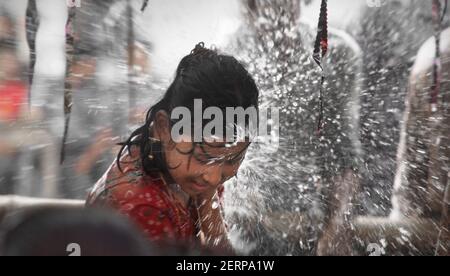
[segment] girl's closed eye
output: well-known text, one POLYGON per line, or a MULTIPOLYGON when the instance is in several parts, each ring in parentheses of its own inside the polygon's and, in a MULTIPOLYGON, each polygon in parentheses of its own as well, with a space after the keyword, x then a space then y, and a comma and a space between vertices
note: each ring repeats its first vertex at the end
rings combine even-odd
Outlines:
POLYGON ((241 153, 236 156, 228 157, 213 157, 201 154, 195 154, 193 155, 196 160, 201 164, 206 165, 220 164, 222 163, 228 165, 236 165, 242 163, 245 157, 245 153, 241 153))

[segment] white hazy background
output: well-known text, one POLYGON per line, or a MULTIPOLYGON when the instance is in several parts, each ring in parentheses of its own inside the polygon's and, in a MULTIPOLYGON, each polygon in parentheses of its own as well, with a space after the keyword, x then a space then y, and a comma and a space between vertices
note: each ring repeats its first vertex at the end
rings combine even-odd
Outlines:
MULTIPOLYGON (((147 36, 154 46, 154 50, 152 54, 152 73, 164 77, 171 77, 180 59, 190 51, 197 42, 204 41, 208 46, 212 45, 221 46, 226 44, 229 38, 240 26, 240 0, 150 0, 147 9, 143 15, 143 26, 139 26, 138 30, 147 36)), ((64 25, 66 18, 66 0, 37 0, 40 6, 42 19, 40 32, 37 39, 38 60, 36 66, 36 73, 49 77, 63 77, 65 68, 64 49, 64 25)), ((329 0, 330 16, 330 26, 344 28, 357 20, 362 8, 367 8, 366 0, 329 0)), ((27 0, 0 0, 0 8, 12 12, 20 23, 24 21, 27 0)), ((314 0, 312 4, 302 9, 302 18, 312 22, 317 20, 320 7, 320 0, 314 0)), ((21 39, 20 48, 22 60, 26 61, 28 57, 28 51, 25 40, 25 34, 21 33, 21 39)))

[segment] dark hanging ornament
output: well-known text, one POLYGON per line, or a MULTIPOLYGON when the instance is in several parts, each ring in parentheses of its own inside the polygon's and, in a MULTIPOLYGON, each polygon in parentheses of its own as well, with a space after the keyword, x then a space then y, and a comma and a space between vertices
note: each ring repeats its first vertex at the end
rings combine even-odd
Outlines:
POLYGON ((328 51, 328 19, 327 4, 327 0, 322 0, 317 34, 314 46, 313 58, 316 63, 321 69, 322 73, 321 76, 319 101, 320 106, 318 124, 317 131, 319 134, 323 130, 324 124, 324 86, 326 78, 325 73, 323 66, 323 59, 326 55, 328 51))
POLYGON ((141 10, 141 12, 144 12, 148 5, 148 1, 150 0, 144 0, 143 3, 141 10))

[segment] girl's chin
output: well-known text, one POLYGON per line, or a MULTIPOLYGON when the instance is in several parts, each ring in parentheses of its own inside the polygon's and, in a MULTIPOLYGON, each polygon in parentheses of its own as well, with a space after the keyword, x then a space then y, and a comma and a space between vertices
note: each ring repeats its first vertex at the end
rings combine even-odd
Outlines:
POLYGON ((191 183, 183 187, 183 191, 191 197, 198 197, 200 196, 209 194, 211 191, 210 192, 210 187, 205 187, 201 185, 197 185, 193 183, 191 183))

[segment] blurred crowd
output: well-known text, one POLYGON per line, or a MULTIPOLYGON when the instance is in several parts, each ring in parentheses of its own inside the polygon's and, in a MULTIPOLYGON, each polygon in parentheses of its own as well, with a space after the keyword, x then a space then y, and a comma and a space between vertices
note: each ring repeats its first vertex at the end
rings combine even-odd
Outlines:
POLYGON ((20 147, 15 142, 15 137, 21 129, 17 126, 25 120, 27 110, 28 96, 28 86, 26 80, 25 65, 21 63, 18 57, 16 47, 17 41, 15 24, 11 17, 1 9, 0 12, 0 96, 0 129, 1 133, 0 142, 0 193, 4 194, 13 192, 14 187, 17 182, 17 171, 20 147))
POLYGON ((143 118, 148 104, 159 95, 149 96, 149 83, 157 83, 149 77, 152 44, 135 29, 140 6, 128 6, 125 1, 114 3, 107 1, 98 4, 93 1, 83 1, 83 7, 77 11, 77 21, 66 27, 75 29, 74 58, 66 61, 68 74, 68 78, 49 76, 33 70, 36 63, 36 43, 39 27, 52 24, 53 17, 42 7, 40 1, 28 1, 26 18, 17 18, 17 13, 12 13, 2 1, 0 5, 0 143, 0 194, 15 194, 29 196, 56 198, 85 198, 88 189, 101 177, 116 156, 116 146, 143 118), (63 115, 65 88, 70 86, 70 102, 65 104, 71 109, 64 149, 62 149, 64 122, 67 116, 63 115), (21 32, 27 32, 27 42, 30 52, 30 58, 26 62, 20 59, 21 32), (146 100, 137 102, 136 98, 147 94, 146 100), (133 16, 129 13, 137 15, 132 21, 121 19, 133 16), (95 17, 103 19, 100 23, 95 17), (64 161, 61 156, 64 150, 64 161))
POLYGON ((216 249, 203 247, 199 244, 188 244, 168 240, 163 242, 155 243, 151 242, 136 225, 131 223, 128 219, 111 211, 100 209, 84 209, 82 202, 67 200, 52 201, 43 199, 39 200, 21 197, 10 198, 9 203, 0 197, 0 256, 145 256, 215 256, 229 254, 216 249), (9 212, 4 212, 9 206, 9 212))

